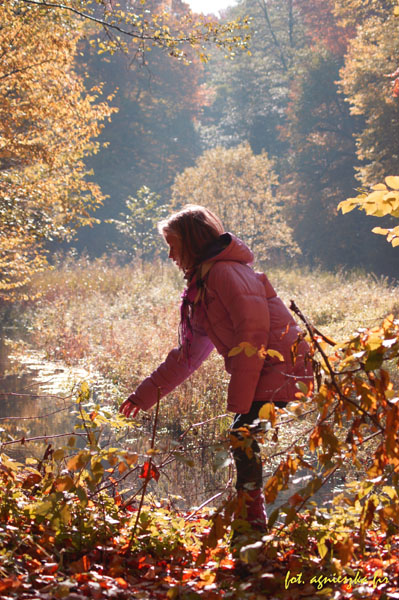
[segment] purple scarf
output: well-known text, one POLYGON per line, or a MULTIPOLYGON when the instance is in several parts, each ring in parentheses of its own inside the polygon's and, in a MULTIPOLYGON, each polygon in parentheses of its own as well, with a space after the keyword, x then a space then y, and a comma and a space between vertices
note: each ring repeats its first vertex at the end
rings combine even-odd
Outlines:
POLYGON ((213 263, 204 263, 197 270, 191 278, 188 285, 181 296, 182 301, 180 307, 180 316, 181 316, 179 328, 179 346, 182 351, 185 346, 186 357, 190 366, 190 349, 193 338, 193 328, 192 323, 194 311, 202 311, 204 307, 205 278, 209 271, 213 263))
POLYGON ((182 350, 185 345, 186 355, 190 362, 190 357, 189 352, 193 337, 192 317, 193 319, 194 308, 198 294, 199 288, 197 280, 197 274, 195 274, 191 281, 181 295, 180 315, 179 336, 179 346, 182 350))

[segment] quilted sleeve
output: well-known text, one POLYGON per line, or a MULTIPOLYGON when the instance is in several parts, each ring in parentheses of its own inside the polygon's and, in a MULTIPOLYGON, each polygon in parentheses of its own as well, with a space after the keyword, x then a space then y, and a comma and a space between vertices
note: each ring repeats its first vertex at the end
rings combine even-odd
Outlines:
POLYGON ((148 377, 142 382, 136 390, 134 396, 134 401, 141 409, 146 410, 150 409, 157 401, 159 388, 161 398, 168 394, 190 376, 202 363, 207 358, 214 346, 203 330, 194 326, 193 329, 193 337, 190 347, 189 352, 187 352, 187 343, 183 344, 181 349, 175 348, 171 350, 163 363, 148 377))

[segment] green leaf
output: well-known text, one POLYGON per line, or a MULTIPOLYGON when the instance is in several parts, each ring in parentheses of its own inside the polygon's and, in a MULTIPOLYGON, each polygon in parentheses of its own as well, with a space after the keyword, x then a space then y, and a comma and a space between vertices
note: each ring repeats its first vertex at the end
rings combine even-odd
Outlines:
POLYGON ((380 349, 373 351, 369 354, 364 367, 366 371, 370 371, 378 369, 381 367, 384 357, 383 351, 382 353, 380 349))
POLYGON ((323 559, 326 555, 328 552, 328 548, 326 544, 325 543, 325 537, 324 537, 320 540, 319 540, 317 545, 320 557, 323 559))
POLYGON ((63 449, 57 449, 56 451, 55 449, 53 456, 54 460, 58 461, 59 460, 63 459, 65 456, 65 450, 63 449))
POLYGON ((81 487, 78 487, 76 490, 76 494, 79 499, 81 504, 84 506, 86 506, 88 502, 88 500, 87 495, 85 489, 81 487))
POLYGON ((304 382, 300 381, 296 382, 296 387, 305 395, 307 395, 308 391, 308 387, 307 386, 304 382))
POLYGON ((270 515, 268 518, 268 526, 269 528, 273 527, 273 526, 277 519, 279 514, 279 508, 276 508, 270 515))

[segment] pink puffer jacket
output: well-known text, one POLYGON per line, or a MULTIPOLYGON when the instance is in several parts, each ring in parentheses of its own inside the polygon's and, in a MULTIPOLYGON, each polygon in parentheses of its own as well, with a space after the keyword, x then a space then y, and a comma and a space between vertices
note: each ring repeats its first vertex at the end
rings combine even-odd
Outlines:
POLYGON ((200 310, 195 309, 192 323, 193 335, 188 353, 183 342, 183 348, 171 350, 166 359, 135 391, 134 402, 145 411, 155 404, 160 387, 162 397, 170 392, 194 372, 208 356, 214 347, 224 357, 226 370, 231 376, 228 392, 227 409, 236 413, 248 413, 253 401, 291 401, 298 391, 295 382, 302 381, 308 385, 313 379, 310 363, 304 359, 309 347, 301 340, 294 367, 291 360, 291 348, 301 332, 294 319, 269 282, 266 275, 255 272, 249 265, 253 260, 253 254, 244 243, 231 234, 227 234, 230 241, 227 247, 211 259, 213 264, 207 276, 204 298, 200 310), (232 357, 227 356, 230 350, 242 342, 248 342, 254 346, 277 350, 284 358, 284 362, 275 357, 259 358, 257 354, 248 358, 244 351, 232 357))

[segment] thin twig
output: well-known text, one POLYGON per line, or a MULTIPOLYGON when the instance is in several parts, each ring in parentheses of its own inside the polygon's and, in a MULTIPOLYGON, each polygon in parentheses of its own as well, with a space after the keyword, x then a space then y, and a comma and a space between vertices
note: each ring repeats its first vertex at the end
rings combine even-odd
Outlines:
POLYGON ((230 478, 226 485, 224 489, 205 501, 184 519, 185 521, 189 520, 207 505, 211 503, 213 501, 225 494, 230 488, 231 487, 232 479, 230 478))
MULTIPOLYGON (((87 20, 94 22, 106 29, 110 29, 132 38, 143 41, 156 41, 160 47, 168 47, 168 42, 173 42, 174 44, 191 43, 195 43, 197 39, 194 34, 188 36, 178 35, 172 36, 169 34, 165 35, 165 39, 154 34, 145 34, 143 29, 140 30, 140 21, 136 26, 137 32, 125 29, 113 22, 109 22, 94 16, 88 13, 85 13, 73 7, 60 3, 50 2, 43 0, 19 0, 25 3, 47 8, 64 10, 69 11, 81 18, 87 20)), ((204 38, 206 41, 207 37, 205 33, 204 38)))
POLYGON ((62 408, 56 410, 52 412, 41 415, 26 417, 15 417, 17 416, 9 417, 2 417, 1 416, 0 421, 9 420, 29 420, 40 419, 45 418, 64 411, 69 409, 76 405, 72 404, 62 408))
MULTIPOLYGON (((152 454, 148 462, 148 467, 143 487, 142 494, 140 502, 138 509, 136 518, 131 537, 128 546, 128 550, 130 550, 133 540, 135 536, 138 524, 139 519, 144 501, 146 490, 151 477, 152 454)), ((150 449, 153 450, 155 442, 156 430, 158 418, 161 393, 161 391, 158 387, 157 401, 153 429, 150 449)), ((122 506, 124 507, 126 503, 122 506)))
POLYGON ((19 397, 24 398, 47 399, 66 400, 72 398, 74 394, 70 394, 67 396, 61 396, 57 394, 35 394, 31 393, 9 392, 0 392, 0 397, 3 396, 19 397))
POLYGON ((363 408, 350 398, 343 393, 336 379, 336 374, 333 369, 326 354, 318 341, 314 335, 314 328, 308 321, 292 299, 289 307, 304 323, 312 340, 320 353, 330 374, 332 384, 342 401, 346 402, 354 406, 358 411, 362 413, 370 419, 376 427, 383 431, 383 428, 379 422, 363 408))
POLYGON ((1 448, 8 445, 19 443, 24 444, 27 442, 45 440, 58 438, 72 436, 76 436, 87 437, 85 433, 71 432, 72 433, 67 433, 50 435, 38 436, 30 438, 21 437, 20 439, 3 442, 0 447, 1 448))

